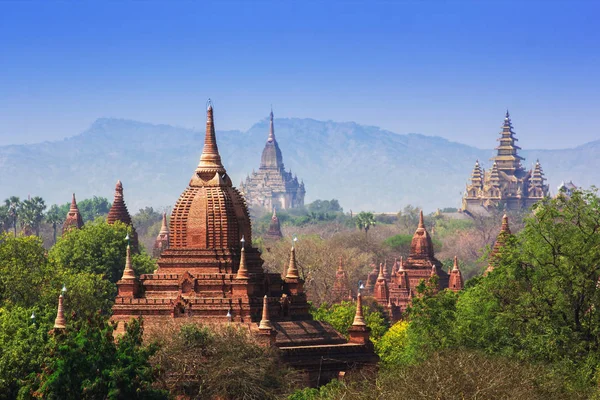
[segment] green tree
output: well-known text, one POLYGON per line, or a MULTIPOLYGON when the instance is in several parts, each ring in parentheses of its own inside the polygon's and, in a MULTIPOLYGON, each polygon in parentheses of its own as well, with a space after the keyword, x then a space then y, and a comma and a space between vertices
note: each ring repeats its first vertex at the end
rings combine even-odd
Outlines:
POLYGON ((369 229, 376 223, 373 212, 360 212, 355 218, 355 223, 358 228, 365 231, 365 236, 369 235, 368 234, 369 229))
MULTIPOLYGON (((348 331, 352 324, 356 311, 356 303, 348 301, 343 302, 331 304, 324 303, 317 309, 311 307, 311 313, 314 319, 326 322, 330 324, 339 332, 348 337, 348 331)), ((389 327, 389 323, 385 315, 385 313, 375 301, 369 301, 365 300, 363 303, 363 310, 365 321, 370 330, 370 337, 374 343, 382 337, 389 327)))
POLYGON ((33 231, 37 235, 39 235, 40 226, 44 218, 44 212, 46 208, 45 201, 40 197, 37 196, 30 199, 23 201, 20 208, 21 220, 21 224, 25 232, 29 232, 33 231))
POLYGON ((560 367, 581 385, 591 384, 596 378, 600 361, 600 293, 598 289, 600 249, 600 201, 595 190, 576 192, 569 198, 561 196, 555 199, 546 199, 536 205, 531 216, 525 218, 525 227, 515 237, 511 237, 496 259, 496 267, 489 275, 472 285, 461 297, 457 305, 456 336, 464 346, 483 349, 488 352, 501 353, 526 359, 552 363, 560 367))
POLYGON ((5 303, 16 304, 26 307, 32 307, 39 301, 40 295, 50 283, 48 278, 53 274, 48 265, 41 239, 35 236, 14 236, 4 233, 0 238, 0 304, 5 303))
POLYGON ((52 226, 53 230, 53 244, 57 243, 56 242, 57 236, 57 228, 63 223, 65 218, 62 216, 62 212, 57 205, 52 205, 46 214, 46 222, 52 226))
POLYGON ((78 320, 68 324, 67 329, 51 337, 45 351, 46 355, 41 374, 30 374, 29 381, 20 391, 21 398, 38 397, 49 399, 167 399, 166 393, 152 388, 157 370, 149 364, 149 359, 157 350, 156 344, 142 345, 143 330, 138 320, 133 320, 127 325, 125 334, 114 340, 113 326, 106 317, 97 314, 84 320, 78 320))
MULTIPOLYGON (((126 248, 127 244, 125 238, 128 233, 128 227, 120 222, 109 224, 104 221, 96 221, 85 224, 83 228, 69 231, 64 234, 50 250, 49 257, 51 264, 59 266, 71 271, 79 271, 98 274, 102 275, 111 282, 115 283, 121 278, 125 263, 126 248)), ((155 261, 148 255, 143 253, 132 255, 133 267, 138 274, 151 273, 156 267, 155 261)))
POLYGON ((16 196, 12 196, 5 200, 5 204, 8 209, 8 216, 10 220, 10 223, 14 231, 14 236, 18 235, 17 234, 17 228, 18 216, 20 211, 21 203, 20 198, 16 196))
POLYGON ((84 221, 94 221, 98 217, 102 216, 106 216, 110 210, 111 204, 106 198, 102 197, 95 196, 90 199, 85 199, 78 203, 78 207, 84 221))
POLYGON ((404 233, 412 233, 415 229, 419 222, 419 218, 420 208, 410 205, 406 205, 403 210, 398 212, 397 216, 399 225, 404 233))
POLYGON ((5 306, 0 308, 0 400, 16 399, 19 389, 23 385, 26 377, 31 374, 41 372, 44 348, 48 339, 47 333, 52 326, 49 321, 50 315, 37 307, 27 308, 19 306, 5 306), (32 313, 36 313, 35 324, 31 318, 32 313))

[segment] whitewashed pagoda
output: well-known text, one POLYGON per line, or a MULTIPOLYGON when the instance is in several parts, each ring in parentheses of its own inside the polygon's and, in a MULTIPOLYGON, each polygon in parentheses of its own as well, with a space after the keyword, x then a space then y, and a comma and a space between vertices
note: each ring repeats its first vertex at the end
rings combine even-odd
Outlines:
POLYGON ((285 170, 281 151, 275 137, 273 118, 273 113, 271 110, 270 117, 270 128, 268 138, 262 154, 260 166, 258 171, 253 171, 240 185, 240 191, 244 196, 248 205, 266 208, 270 210, 275 209, 286 209, 304 207, 305 190, 304 183, 298 181, 298 178, 285 170))

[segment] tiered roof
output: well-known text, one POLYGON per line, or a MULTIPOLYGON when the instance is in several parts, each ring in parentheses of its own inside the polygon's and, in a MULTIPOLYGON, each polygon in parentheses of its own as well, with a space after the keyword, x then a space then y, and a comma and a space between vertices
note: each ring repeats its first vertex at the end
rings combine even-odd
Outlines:
POLYGON ((515 135, 508 110, 507 109, 502 130, 500 134, 502 136, 497 140, 501 143, 496 147, 497 155, 491 159, 498 165, 498 170, 508 171, 513 174, 518 170, 522 169, 520 161, 525 159, 520 156, 517 153, 521 148, 516 145, 516 141, 518 140, 515 135))
POLYGON ((123 185, 119 179, 116 184, 114 197, 112 205, 107 216, 107 222, 110 224, 114 224, 117 220, 129 226, 129 235, 133 251, 137 253, 139 250, 138 238, 136 230, 132 223, 132 219, 125 204, 123 192, 123 185))

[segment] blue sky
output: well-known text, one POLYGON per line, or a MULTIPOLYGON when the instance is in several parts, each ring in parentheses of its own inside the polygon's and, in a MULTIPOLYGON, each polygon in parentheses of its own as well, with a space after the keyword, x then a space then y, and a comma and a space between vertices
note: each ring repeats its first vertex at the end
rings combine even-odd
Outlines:
POLYGON ((521 148, 561 148, 600 139, 600 1, 422 1, 395 1, 379 2, 261 1, 227 2, 0 2, 0 144, 27 143, 59 139, 81 133, 98 117, 118 117, 190 127, 203 127, 206 98, 214 100, 217 129, 245 129, 266 116, 272 103, 277 117, 307 117, 324 120, 353 121, 402 133, 413 132, 439 136, 483 148, 493 147, 506 107, 510 109, 521 148))

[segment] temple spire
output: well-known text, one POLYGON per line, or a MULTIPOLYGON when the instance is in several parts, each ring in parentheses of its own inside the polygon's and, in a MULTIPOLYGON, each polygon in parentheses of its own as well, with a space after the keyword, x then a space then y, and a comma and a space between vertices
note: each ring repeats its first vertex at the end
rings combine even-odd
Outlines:
POLYGON ((78 208, 75 196, 75 193, 73 193, 70 208, 63 224, 63 233, 71 229, 80 229, 84 226, 84 222, 78 208))
POLYGON ((217 144, 214 123, 212 101, 209 99, 208 101, 205 140, 203 149, 198 166, 196 169, 196 173, 201 174, 206 174, 210 178, 210 174, 214 175, 216 173, 223 174, 226 172, 224 167, 222 164, 217 144))
POLYGON ((66 327, 66 320, 64 314, 63 300, 64 298, 63 293, 61 293, 58 300, 58 304, 57 315, 53 328, 56 329, 65 329, 66 327))
POLYGON ((423 212, 424 211, 420 210, 419 221, 418 229, 425 229, 424 220, 423 212))
POLYGON ((449 282, 448 288, 453 291, 459 291, 463 289, 464 285, 464 281, 462 275, 458 265, 458 260, 457 256, 454 256, 453 268, 450 273, 449 282))
POLYGON ((244 237, 242 237, 241 242, 242 246, 241 248, 240 265, 237 274, 236 278, 239 279, 248 279, 249 277, 249 272, 247 268, 246 262, 245 247, 245 241, 244 237))
POLYGON ((262 317, 259 324, 259 329, 262 330, 273 330, 273 327, 270 321, 268 305, 268 298, 266 294, 263 299, 263 302, 262 317))
POLYGON ((484 273, 485 276, 494 269, 496 265, 496 260, 500 252, 505 245, 507 240, 512 235, 510 228, 507 214, 504 214, 502 218, 502 223, 500 231, 497 237, 491 252, 489 256, 489 264, 484 273))
POLYGON ((162 218, 162 222, 160 231, 155 240, 153 251, 153 256, 156 258, 160 257, 162 252, 169 247, 169 230, 168 228, 166 212, 164 212, 162 218))
POLYGON ((366 325, 363 314, 362 305, 362 297, 360 293, 358 293, 357 298, 357 303, 355 315, 352 325, 353 326, 366 326, 366 325))
POLYGON ((292 246, 290 255, 290 259, 288 268, 287 273, 285 278, 288 279, 298 279, 299 277, 299 272, 296 265, 295 247, 293 246, 292 246))
POLYGON ((271 107, 270 118, 270 128, 267 142, 274 142, 275 140, 274 125, 274 121, 273 123, 274 116, 272 108, 271 107))
POLYGON ((130 246, 128 243, 126 251, 126 262, 124 271, 121 280, 135 280, 136 278, 135 273, 132 267, 130 246))

